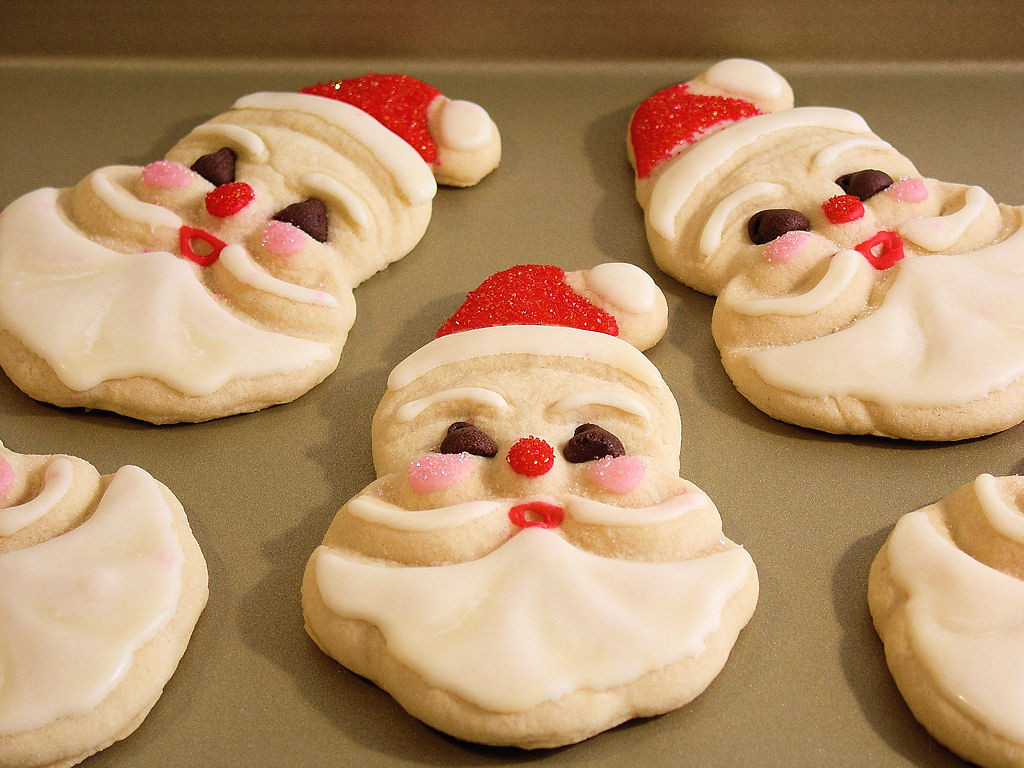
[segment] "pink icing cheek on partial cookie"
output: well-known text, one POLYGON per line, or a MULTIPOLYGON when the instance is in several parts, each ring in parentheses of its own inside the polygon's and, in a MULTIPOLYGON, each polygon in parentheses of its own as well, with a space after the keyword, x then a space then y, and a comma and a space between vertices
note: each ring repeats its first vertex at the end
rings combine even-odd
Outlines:
POLYGON ((635 489, 643 479, 646 473, 646 464, 642 459, 627 455, 615 457, 608 456, 593 462, 588 468, 589 477, 599 488, 617 494, 626 494, 635 489))
POLYGON ((15 478, 15 472, 9 461, 0 456, 0 507, 6 506, 7 501, 7 497, 14 484, 15 478))
POLYGON ((807 231, 795 230, 786 233, 767 244, 763 252, 764 259, 773 264, 779 264, 789 262, 796 258, 806 249, 813 239, 813 235, 807 231))
POLYGON ((177 163, 165 160, 161 160, 150 163, 143 168, 141 175, 142 182, 150 187, 158 189, 180 189, 188 187, 195 175, 192 171, 177 163))
POLYGON ((419 494, 425 494, 445 489, 467 478, 472 470, 472 460, 469 454, 464 452, 457 454, 431 454, 410 463, 407 474, 407 480, 411 490, 419 494))
POLYGON ((904 202, 913 203, 925 201, 929 196, 928 190, 922 179, 918 178, 904 178, 887 187, 886 192, 890 197, 898 202, 904 202))
POLYGON ((285 222, 275 220, 268 223, 262 237, 261 244, 272 254, 278 256, 290 256, 304 249, 307 244, 308 236, 296 227, 285 222))

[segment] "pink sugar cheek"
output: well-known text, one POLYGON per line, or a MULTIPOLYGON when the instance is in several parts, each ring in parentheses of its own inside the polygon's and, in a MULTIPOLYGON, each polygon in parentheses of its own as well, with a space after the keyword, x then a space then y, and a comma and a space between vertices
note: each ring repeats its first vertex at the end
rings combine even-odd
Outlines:
POLYGON ((807 248, 813 238, 809 232, 798 230, 788 232, 772 241, 764 248, 763 257, 772 264, 779 264, 788 262, 794 259, 807 248))
POLYGON ((9 461, 0 456, 0 506, 5 506, 7 496, 14 484, 15 478, 15 472, 9 461))
POLYGON ((265 230, 261 242, 263 246, 271 253, 278 256, 290 256, 304 249, 307 243, 307 236, 296 227, 282 221, 270 221, 265 230))
POLYGON ((468 453, 458 454, 431 454, 410 463, 407 475, 407 480, 411 490, 419 494, 424 494, 446 489, 468 477, 472 469, 472 462, 468 453))
POLYGON ((925 200, 930 196, 927 187, 921 178, 904 178, 889 186, 886 191, 888 195, 898 202, 906 202, 910 203, 921 202, 925 200))
POLYGON ((193 176, 192 171, 177 163, 165 160, 161 160, 150 163, 143 168, 141 175, 143 183, 150 187, 162 189, 180 189, 186 187, 191 183, 193 176))
POLYGON ((635 489, 643 479, 646 473, 646 463, 641 459, 630 456, 608 457, 598 460, 589 466, 588 473, 591 479, 596 485, 604 490, 618 494, 626 494, 635 489))

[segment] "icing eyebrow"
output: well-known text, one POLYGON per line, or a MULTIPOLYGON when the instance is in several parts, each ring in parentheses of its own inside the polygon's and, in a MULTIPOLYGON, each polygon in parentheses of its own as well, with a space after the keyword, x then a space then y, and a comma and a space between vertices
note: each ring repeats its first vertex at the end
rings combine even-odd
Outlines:
POLYGON ((503 396, 492 390, 480 387, 463 387, 444 390, 425 397, 410 401, 399 407, 395 414, 395 419, 401 423, 410 421, 432 405, 445 402, 462 401, 498 410, 509 407, 508 403, 503 396))
POLYGON ((825 147, 817 153, 813 161, 813 168, 821 168, 829 166, 844 153, 854 149, 867 149, 894 150, 890 143, 876 137, 853 137, 838 141, 825 147))
POLYGON ((776 198, 782 196, 786 191, 783 186, 769 182, 755 182, 744 186, 723 198, 715 207, 709 216, 701 233, 699 241, 699 250, 704 259, 708 260, 721 243, 726 222, 730 219, 733 212, 742 206, 757 198, 776 198))
POLYGON ((625 393, 606 391, 585 391, 570 394, 557 400, 551 407, 552 412, 560 413, 588 406, 599 405, 609 406, 630 414, 646 419, 650 419, 650 412, 638 399, 625 393))
POLYGON ((339 181, 322 173, 314 172, 302 176, 300 182, 310 194, 328 198, 344 209, 357 227, 366 229, 370 223, 370 214, 366 207, 356 193, 346 185, 339 181))
POLYGON ((204 137, 216 138, 229 144, 232 149, 239 150, 249 159, 256 162, 263 162, 268 158, 269 152, 261 137, 253 131, 240 126, 224 123, 206 123, 193 128, 191 135, 204 137))

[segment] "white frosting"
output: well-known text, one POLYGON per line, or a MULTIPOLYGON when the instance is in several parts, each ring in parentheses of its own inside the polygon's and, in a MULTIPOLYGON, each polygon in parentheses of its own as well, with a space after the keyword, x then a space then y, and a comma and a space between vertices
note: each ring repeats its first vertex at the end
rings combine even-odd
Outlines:
POLYGON ((128 192, 127 185, 139 178, 142 168, 134 166, 109 166, 93 172, 90 176, 90 186, 96 196, 120 217, 146 225, 153 229, 160 227, 178 229, 183 223, 180 217, 169 209, 139 200, 128 192))
POLYGON ((439 112, 436 126, 432 126, 436 131, 436 138, 441 145, 457 151, 472 151, 483 147, 492 135, 492 122, 487 112, 479 105, 470 101, 446 99, 439 112))
POLYGON ((575 520, 582 523, 607 526, 642 526, 667 522, 712 504, 711 500, 700 489, 694 488, 658 504, 640 508, 612 505, 581 497, 572 497, 566 505, 566 513, 575 520))
POLYGON ((77 529, 29 548, 0 555, 0 735, 32 730, 61 718, 84 715, 97 706, 123 679, 131 663, 132 654, 164 626, 174 614, 181 589, 182 551, 171 525, 171 511, 155 479, 137 467, 124 467, 116 473, 93 515, 77 529))
POLYGON ((440 391, 434 394, 405 403, 396 410, 395 420, 400 423, 405 423, 414 419, 426 409, 436 404, 457 401, 472 405, 481 406, 496 410, 501 410, 510 406, 503 396, 492 390, 481 387, 460 387, 440 391))
POLYGON ((421 510, 411 510, 403 508, 383 499, 379 494, 379 480, 348 502, 347 509, 351 515, 362 520, 400 530, 413 531, 426 531, 441 530, 456 527, 476 519, 510 507, 501 500, 473 500, 443 507, 421 510))
POLYGON ((519 504, 540 501, 562 507, 566 515, 582 523, 623 527, 655 524, 674 519, 711 504, 710 499, 695 486, 690 490, 657 504, 645 507, 623 507, 576 496, 561 499, 547 496, 542 498, 473 500, 430 509, 409 510, 384 499, 381 494, 382 480, 377 480, 349 502, 346 509, 353 517, 399 530, 418 531, 441 530, 458 526, 500 510, 508 511, 519 504))
POLYGON ((303 175, 300 179, 300 183, 309 195, 329 199, 342 208, 357 227, 365 229, 371 224, 371 216, 365 204, 352 189, 339 180, 318 172, 303 175))
POLYGON ((407 201, 412 204, 426 203, 436 195, 437 186, 431 169, 409 144, 364 111, 342 101, 309 94, 260 92, 247 95, 235 102, 233 109, 293 110, 316 116, 344 130, 369 149, 381 165, 392 175, 407 201))
POLYGON ((202 395, 214 391, 232 379, 262 376, 296 370, 332 356, 330 345, 261 330, 230 314, 203 286, 194 272, 200 268, 167 252, 120 253, 93 242, 71 226, 57 210, 58 189, 46 188, 31 192, 10 204, 0 219, 0 323, 33 352, 50 364, 61 381, 72 390, 85 390, 106 380, 135 376, 153 377, 188 395, 202 395))
POLYGON ((1024 582, 988 567, 963 552, 936 531, 923 510, 906 515, 897 525, 888 543, 888 555, 895 583, 909 595, 904 609, 911 644, 928 673, 950 704, 962 709, 988 729, 1019 744, 1024 742, 1024 631, 1024 582))
POLYGON ((206 138, 214 138, 224 145, 228 146, 240 154, 247 160, 253 162, 265 162, 269 156, 269 152, 262 138, 252 130, 234 124, 218 122, 212 122, 200 125, 193 129, 190 135, 206 138))
POLYGON ((575 392, 561 398, 551 405, 550 409, 553 414, 558 414, 577 409, 598 405, 608 406, 645 419, 650 419, 650 413, 646 406, 634 396, 624 392, 602 391, 595 390, 575 392))
POLYGON ((388 380, 388 390, 400 389, 426 373, 442 365, 464 361, 483 356, 521 353, 590 359, 614 367, 651 386, 666 387, 659 371, 644 355, 625 341, 603 333, 559 326, 514 325, 490 327, 463 331, 436 338, 407 357, 391 373, 388 380))
POLYGON ((652 229, 665 239, 674 240, 676 233, 675 221, 678 213, 690 195, 701 181, 726 162, 734 153, 772 132, 802 127, 820 127, 854 134, 869 133, 870 129, 860 115, 846 110, 821 107, 804 107, 768 114, 758 115, 730 125, 703 139, 673 159, 655 181, 647 211, 648 221, 652 229))
POLYGON ((35 497, 19 505, 0 509, 0 536, 11 536, 23 528, 33 523, 51 511, 70 489, 73 475, 73 469, 70 461, 64 457, 56 457, 46 466, 43 488, 35 497))
POLYGON ((996 479, 991 474, 982 474, 975 480, 974 489, 985 516, 989 523, 996 532, 1019 543, 1024 544, 1024 516, 1019 509, 1013 508, 1003 500, 999 493, 996 479))
POLYGON ((759 198, 779 198, 786 192, 786 188, 778 184, 767 182, 753 182, 742 187, 727 196, 718 203, 708 218, 702 230, 699 241, 699 251, 705 260, 709 259, 719 247, 723 238, 725 224, 731 220, 736 210, 759 198))
POLYGON ((969 254, 954 255, 933 254, 904 259, 897 266, 898 272, 878 309, 843 330, 805 342, 752 352, 748 361, 770 386, 815 397, 847 395, 898 406, 931 407, 964 403, 1001 389, 1024 374, 1024 255, 1024 229, 1020 229, 1004 241, 969 254))
POLYGON ((817 153, 812 162, 812 168, 828 168, 844 153, 857 149, 871 149, 895 151, 891 144, 875 136, 859 136, 840 140, 822 149, 817 153))
POLYGON ((966 189, 964 205, 956 212, 942 216, 913 218, 897 226, 896 231, 903 237, 932 252, 940 251, 953 245, 982 214, 991 198, 985 190, 977 186, 966 189))
POLYGON ((709 68, 701 75, 701 79, 711 85, 724 91, 729 94, 755 101, 762 99, 774 100, 783 96, 789 89, 788 84, 779 74, 763 63, 755 60, 740 58, 721 60, 709 68))
POLYGON ((586 283, 596 294, 620 309, 631 313, 642 314, 652 311, 655 307, 660 291, 649 274, 639 267, 628 263, 610 262, 597 265, 584 273, 586 283))
POLYGON ((723 608, 749 578, 754 565, 745 551, 739 548, 688 561, 656 563, 608 559, 573 548, 556 533, 529 527, 480 560, 445 566, 401 568, 348 559, 342 553, 321 547, 314 553, 316 583, 328 608, 337 615, 371 622, 383 633, 390 653, 430 682, 486 709, 499 712, 521 712, 579 689, 608 690, 684 658, 700 656, 708 637, 720 626, 723 608))
POLYGON ((238 244, 230 244, 222 250, 219 259, 220 263, 239 281, 256 289, 294 302, 331 307, 338 307, 338 300, 328 292, 299 285, 278 279, 254 262, 246 248, 238 244))
POLYGON ((815 286, 803 294, 771 297, 733 301, 730 306, 738 312, 748 315, 765 315, 772 314, 792 316, 805 316, 822 310, 834 301, 853 281, 859 272, 871 268, 866 259, 856 251, 847 249, 840 251, 833 256, 826 272, 815 286))

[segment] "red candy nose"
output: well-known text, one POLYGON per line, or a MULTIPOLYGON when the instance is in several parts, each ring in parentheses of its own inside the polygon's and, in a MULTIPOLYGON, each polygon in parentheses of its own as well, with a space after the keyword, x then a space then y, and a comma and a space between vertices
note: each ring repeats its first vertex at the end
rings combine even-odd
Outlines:
POLYGON ((508 514, 511 521, 517 526, 521 528, 538 527, 548 529, 557 528, 561 523, 564 516, 564 509, 557 505, 545 502, 535 501, 518 505, 511 508, 508 514))
POLYGON ((509 450, 506 459, 511 468, 518 474, 528 477, 538 477, 548 472, 553 465, 554 453, 552 447, 545 441, 532 435, 518 440, 509 450))

